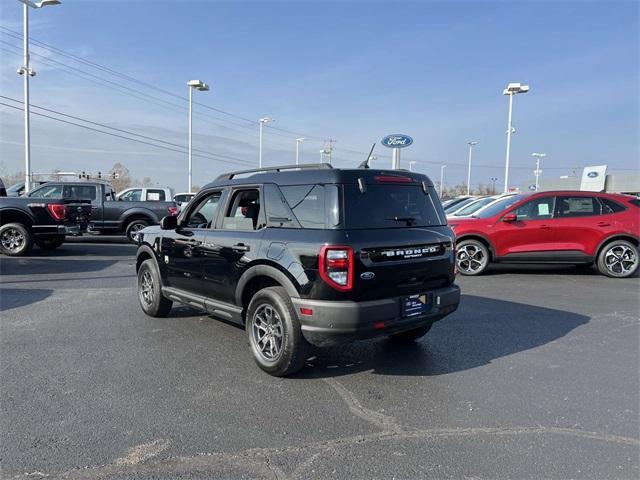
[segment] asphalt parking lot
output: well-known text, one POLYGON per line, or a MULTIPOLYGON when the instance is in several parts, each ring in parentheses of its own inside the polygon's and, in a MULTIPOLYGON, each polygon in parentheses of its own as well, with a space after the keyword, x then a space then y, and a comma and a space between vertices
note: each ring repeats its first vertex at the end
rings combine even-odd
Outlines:
POLYGON ((185 307, 174 308, 169 318, 152 320, 141 312, 135 295, 134 246, 95 238, 88 242, 70 242, 51 254, 35 250, 32 258, 0 258, 1 435, 0 462, 4 478, 506 478, 639 478, 639 278, 615 281, 588 270, 569 268, 499 268, 480 278, 458 278, 464 294, 460 310, 441 322, 419 343, 401 348, 382 339, 315 351, 306 368, 295 377, 277 380, 255 367, 242 330, 185 307))

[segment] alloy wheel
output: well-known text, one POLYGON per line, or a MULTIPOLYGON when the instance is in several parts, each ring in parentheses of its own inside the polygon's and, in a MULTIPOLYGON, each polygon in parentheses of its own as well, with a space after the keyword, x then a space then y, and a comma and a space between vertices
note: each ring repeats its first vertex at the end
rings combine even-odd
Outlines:
POLYGON ((153 304, 154 298, 154 285, 153 278, 151 274, 148 270, 145 270, 142 275, 141 279, 140 292, 141 299, 145 306, 149 307, 153 304))
POLYGON ((0 239, 1 244, 6 250, 14 253, 20 251, 24 247, 26 239, 22 233, 18 229, 12 228, 8 228, 2 232, 2 236, 0 239))
POLYGON ((139 238, 140 231, 144 229, 147 225, 140 223, 134 223, 136 224, 132 225, 129 231, 129 235, 131 240, 135 242, 137 242, 139 238))
POLYGON ((253 340, 261 356, 270 361, 276 360, 282 352, 283 342, 283 323, 278 313, 275 308, 268 304, 262 304, 256 310, 253 316, 252 329, 253 340))
POLYGON ((483 251, 479 246, 472 244, 467 244, 457 248, 457 261, 459 270, 469 273, 476 273, 480 271, 485 267, 487 259, 483 251))
POLYGON ((606 251, 604 258, 605 267, 615 276, 626 276, 635 270, 638 260, 636 252, 627 246, 618 244, 613 246, 606 251))

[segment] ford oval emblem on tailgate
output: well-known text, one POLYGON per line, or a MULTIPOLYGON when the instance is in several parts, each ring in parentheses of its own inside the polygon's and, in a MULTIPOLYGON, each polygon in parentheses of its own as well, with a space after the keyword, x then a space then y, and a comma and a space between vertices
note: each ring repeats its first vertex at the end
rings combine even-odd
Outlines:
POLYGON ((374 278, 376 273, 368 271, 366 272, 365 272, 360 275, 361 279, 366 280, 370 280, 374 278))

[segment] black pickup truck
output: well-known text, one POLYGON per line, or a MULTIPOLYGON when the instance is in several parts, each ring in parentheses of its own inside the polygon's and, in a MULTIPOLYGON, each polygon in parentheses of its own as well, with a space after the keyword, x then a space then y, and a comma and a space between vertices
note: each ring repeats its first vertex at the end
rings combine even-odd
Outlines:
POLYGON ((78 200, 69 198, 41 199, 22 197, 0 197, 0 252, 9 256, 22 256, 28 254, 34 243, 42 249, 54 249, 62 245, 67 235, 77 235, 86 230, 91 216, 91 205, 89 200, 78 200))
POLYGON ((131 241, 135 242, 139 231, 150 225, 158 224, 160 219, 168 215, 177 215, 178 209, 175 202, 157 201, 136 201, 116 200, 115 192, 109 183, 102 182, 49 182, 31 191, 27 196, 32 199, 65 198, 90 200, 92 208, 91 221, 88 228, 91 233, 119 234, 124 233, 131 241))

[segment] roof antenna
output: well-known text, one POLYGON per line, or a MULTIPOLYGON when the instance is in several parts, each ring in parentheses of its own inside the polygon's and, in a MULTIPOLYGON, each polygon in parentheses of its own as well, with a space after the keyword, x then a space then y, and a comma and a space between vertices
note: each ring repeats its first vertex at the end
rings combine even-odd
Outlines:
POLYGON ((368 155, 366 160, 360 164, 358 168, 362 168, 369 169, 369 162, 371 159, 373 151, 376 145, 376 143, 374 142, 370 151, 368 155))

